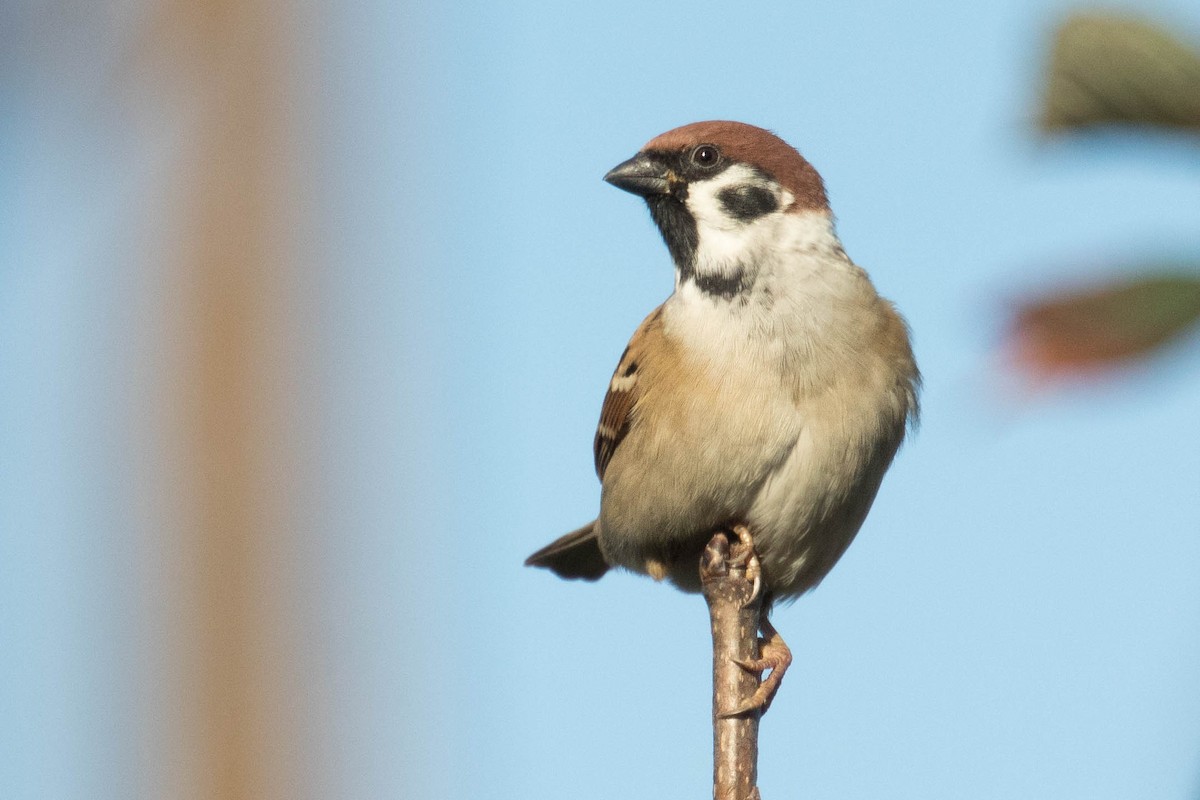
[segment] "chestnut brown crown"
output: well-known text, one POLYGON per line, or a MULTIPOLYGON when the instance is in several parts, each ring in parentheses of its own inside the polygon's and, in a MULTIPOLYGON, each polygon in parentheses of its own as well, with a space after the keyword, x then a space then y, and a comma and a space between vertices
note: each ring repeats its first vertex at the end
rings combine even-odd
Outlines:
POLYGON ((703 144, 715 145, 727 159, 756 167, 793 194, 794 202, 788 210, 793 212, 830 209, 823 181, 816 169, 793 147, 768 130, 740 122, 715 120, 692 123, 667 131, 649 141, 642 149, 642 153, 675 153, 689 151, 703 144))

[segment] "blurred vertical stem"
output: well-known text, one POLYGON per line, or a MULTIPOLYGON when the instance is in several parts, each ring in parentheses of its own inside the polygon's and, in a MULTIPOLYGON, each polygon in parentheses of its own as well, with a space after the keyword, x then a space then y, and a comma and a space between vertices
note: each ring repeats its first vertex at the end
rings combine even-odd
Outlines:
POLYGON ((703 593, 709 608, 713 641, 713 694, 712 709, 714 744, 714 800, 759 800, 757 773, 759 711, 726 718, 721 715, 722 710, 736 708, 757 689, 757 678, 734 662, 757 659, 759 655, 758 634, 762 603, 761 593, 754 597, 753 579, 747 577, 747 563, 752 553, 741 552, 747 546, 735 541, 732 547, 724 533, 713 536, 702 557, 700 571, 703 593))
POLYGON ((151 75, 162 89, 164 114, 187 108, 177 120, 181 130, 166 175, 171 220, 164 233, 175 294, 164 299, 169 328, 161 337, 170 357, 161 372, 172 433, 164 443, 174 481, 174 523, 161 533, 178 549, 179 567, 156 579, 175 583, 170 660, 179 667, 170 704, 171 730, 157 730, 149 746, 151 774, 166 763, 152 796, 186 797, 198 800, 278 800, 298 796, 301 740, 297 733, 307 692, 288 693, 295 658, 288 639, 296 603, 284 571, 296 522, 291 516, 295 455, 290 438, 289 381, 300 352, 288 333, 290 276, 295 260, 288 244, 297 228, 286 115, 291 49, 289 7, 278 0, 163 0, 152 5, 144 40, 130 73, 134 87, 151 75))

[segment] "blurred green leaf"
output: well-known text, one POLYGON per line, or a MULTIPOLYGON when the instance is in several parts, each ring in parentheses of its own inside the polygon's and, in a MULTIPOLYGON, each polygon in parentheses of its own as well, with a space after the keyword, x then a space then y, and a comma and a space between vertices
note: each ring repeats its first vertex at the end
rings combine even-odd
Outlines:
POLYGON ((1059 133, 1112 124, 1139 125, 1182 129, 1200 133, 1200 51, 1181 42, 1164 29, 1138 20, 1109 14, 1086 13, 1072 16, 1060 27, 1055 38, 1039 124, 1046 132, 1059 133))
POLYGON ((1200 273, 1171 272, 1130 279, 1032 298, 1016 307, 1009 339, 1009 347, 1019 368, 1038 377, 1062 376, 1108 369, 1152 353, 1181 336, 1200 321, 1200 273))

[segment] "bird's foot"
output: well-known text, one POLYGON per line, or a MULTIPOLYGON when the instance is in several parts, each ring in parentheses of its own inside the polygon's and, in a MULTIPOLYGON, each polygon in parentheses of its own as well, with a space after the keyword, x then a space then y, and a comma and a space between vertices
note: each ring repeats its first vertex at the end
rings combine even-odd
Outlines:
POLYGON ((757 710, 763 715, 768 710, 793 659, 791 651, 773 625, 764 617, 760 625, 765 638, 759 640, 760 654, 758 659, 734 660, 741 668, 760 676, 760 683, 753 695, 733 710, 720 715, 724 717, 736 716, 757 710), (766 677, 761 674, 769 669, 766 677))
POLYGON ((732 527, 732 531, 738 537, 738 542, 731 547, 730 558, 731 564, 744 567, 746 571, 746 578, 752 582, 752 593, 743 606, 748 606, 755 602, 761 594, 762 586, 762 573, 761 564, 755 549, 752 536, 747 526, 743 524, 739 524, 732 527))
MULTIPOLYGON (((726 532, 719 532, 711 539, 702 554, 700 568, 701 584, 711 584, 732 574, 738 575, 740 584, 743 576, 750 585, 749 593, 739 589, 741 596, 738 600, 742 608, 747 608, 757 601, 762 591, 762 570, 748 527, 736 524, 731 530, 737 537, 736 541, 731 542, 726 532)), ((648 561, 648 571, 654 576, 651 566, 648 561)))

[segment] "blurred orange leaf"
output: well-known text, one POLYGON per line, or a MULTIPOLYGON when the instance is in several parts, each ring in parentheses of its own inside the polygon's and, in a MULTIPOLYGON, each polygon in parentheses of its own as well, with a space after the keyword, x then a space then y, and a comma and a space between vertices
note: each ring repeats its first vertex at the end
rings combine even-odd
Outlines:
POLYGON ((1075 14, 1060 27, 1055 37, 1039 125, 1047 132, 1058 133, 1111 124, 1143 125, 1200 131, 1200 53, 1161 28, 1135 19, 1100 13, 1075 14))
POLYGON ((1148 355, 1184 334, 1200 320, 1200 273, 1160 273, 1031 299, 1016 306, 1008 339, 1008 348, 1018 368, 1038 378, 1044 378, 1102 371, 1148 355))

